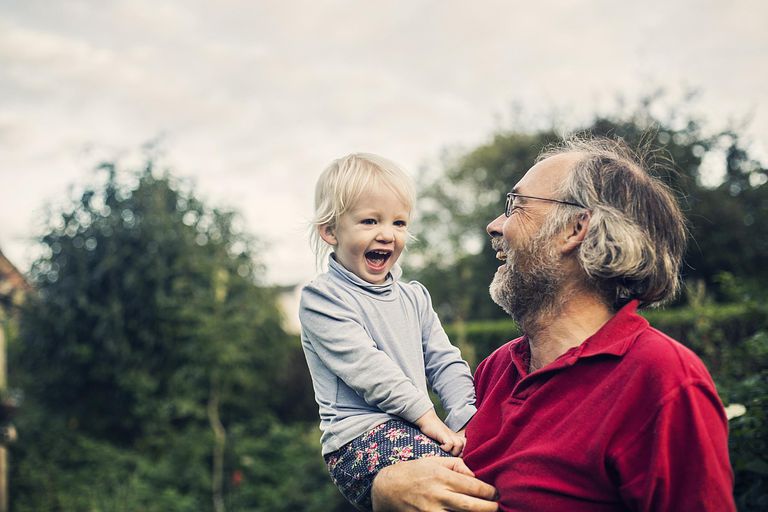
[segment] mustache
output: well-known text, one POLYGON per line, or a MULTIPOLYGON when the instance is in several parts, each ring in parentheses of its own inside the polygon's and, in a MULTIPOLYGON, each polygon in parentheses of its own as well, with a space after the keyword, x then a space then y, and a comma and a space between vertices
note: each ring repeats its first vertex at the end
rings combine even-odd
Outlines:
POLYGON ((492 248, 495 252, 501 251, 505 253, 509 252, 509 246, 503 238, 499 237, 495 237, 490 240, 492 248))

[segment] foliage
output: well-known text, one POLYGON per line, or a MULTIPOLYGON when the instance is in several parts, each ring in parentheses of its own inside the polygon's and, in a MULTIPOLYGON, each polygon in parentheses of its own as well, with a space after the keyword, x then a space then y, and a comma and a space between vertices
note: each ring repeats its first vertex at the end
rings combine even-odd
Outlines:
MULTIPOLYGON (((768 268, 763 263, 763 255, 768 253, 768 225, 756 221, 768 214, 768 171, 748 153, 737 132, 726 130, 706 136, 697 121, 683 109, 669 111, 666 116, 653 115, 656 98, 648 98, 636 110, 614 116, 597 117, 589 125, 573 131, 622 138, 638 151, 653 173, 668 183, 678 194, 688 218, 691 240, 685 259, 684 277, 703 281, 719 300, 723 300, 716 277, 721 271, 763 282, 768 281, 768 268), (721 171, 723 178, 717 186, 710 186, 702 164, 707 157, 709 173, 721 171)), ((416 235, 421 243, 414 245, 409 273, 429 288, 441 316, 445 321, 503 318, 505 314, 488 300, 487 287, 498 264, 488 246, 485 225, 501 213, 504 196, 532 165, 541 148, 560 139, 554 128, 532 132, 525 130, 499 131, 489 142, 462 154, 447 157, 438 173, 423 176, 416 235)))
MULTIPOLYGON (((261 285, 257 242, 241 231, 236 213, 208 208, 168 174, 158 175, 151 166, 126 181, 112 164, 103 165, 103 184, 86 189, 72 206, 52 216, 40 241, 44 251, 30 273, 36 290, 27 300, 18 329, 8 329, 10 385, 24 389, 25 400, 16 421, 21 439, 12 448, 11 500, 14 510, 86 511, 299 510, 351 511, 332 486, 319 453, 316 407, 298 338, 282 331, 275 290, 261 285)), ((652 324, 695 349, 710 367, 725 401, 745 404, 747 413, 731 421, 731 453, 737 479, 736 496, 743 511, 766 508, 766 403, 768 392, 768 310, 764 303, 768 269, 761 260, 768 251, 768 224, 759 222, 768 212, 768 174, 731 130, 705 136, 698 122, 681 110, 654 117, 653 98, 631 113, 595 118, 584 131, 619 136, 643 148, 656 173, 680 193, 693 239, 686 256, 687 292, 675 308, 645 312, 652 324), (713 185, 704 174, 704 161, 715 162, 721 156, 723 180, 713 185)), ((427 285, 449 333, 473 366, 505 341, 519 336, 519 330, 488 297, 487 287, 498 263, 487 245, 484 226, 500 213, 503 197, 531 165, 541 147, 559 139, 555 129, 533 131, 520 129, 499 132, 486 144, 460 155, 446 157, 436 176, 424 175, 417 236, 407 271, 427 285)))
POLYGON ((200 492, 208 477, 208 469, 205 461, 210 445, 210 432, 199 430, 196 435, 181 431, 168 441, 173 443, 156 459, 138 451, 117 446, 110 442, 94 439, 66 425, 62 418, 53 417, 37 404, 29 403, 18 426, 23 438, 14 446, 11 485, 13 509, 20 511, 130 511, 143 510, 155 512, 167 511, 190 512, 200 510, 210 501, 200 492))
POLYGON ((266 396, 268 379, 253 379, 253 374, 275 375, 271 359, 280 355, 282 332, 274 299, 268 290, 255 285, 254 279, 259 267, 253 266, 248 238, 233 232, 233 214, 204 208, 196 199, 173 188, 168 178, 155 179, 149 166, 133 192, 120 191, 112 168, 103 191, 86 190, 75 208, 64 213, 41 240, 48 252, 32 267, 38 295, 30 297, 24 318, 19 365, 34 377, 26 386, 47 408, 65 414, 84 431, 107 440, 129 444, 152 433, 206 418, 205 405, 213 388, 219 385, 227 407, 254 408, 253 400, 266 396), (250 396, 248 403, 238 403, 243 396, 250 396))
POLYGON ((739 511, 763 511, 768 507, 768 427, 768 363, 768 330, 764 330, 749 340, 750 353, 760 358, 762 369, 729 388, 728 397, 732 403, 744 404, 746 410, 745 414, 734 419, 730 423, 729 437, 731 462, 734 469, 736 482, 735 494, 739 511))
POLYGON ((232 456, 234 460, 232 476, 239 475, 241 483, 229 493, 228 508, 232 510, 276 511, 339 512, 355 510, 346 503, 336 488, 332 485, 319 450, 319 432, 314 421, 309 427, 304 424, 284 425, 273 422, 265 432, 258 432, 240 428, 232 433, 240 440, 232 456))
MULTIPOLYGON (((653 326, 690 347, 704 360, 712 373, 724 384, 739 380, 759 370, 761 359, 755 358, 744 344, 753 335, 768 326, 768 307, 763 304, 740 302, 728 304, 710 304, 680 308, 646 310, 641 312, 653 326)), ((464 339, 474 352, 474 360, 467 360, 475 364, 483 359, 504 343, 521 335, 520 329, 513 320, 507 318, 499 320, 482 320, 446 325, 446 331, 452 340, 464 339)))
MULTIPOLYGON (((24 305, 19 336, 10 346, 11 381, 24 389, 27 398, 18 419, 21 440, 13 448, 12 498, 15 510, 97 510, 198 511, 233 502, 251 510, 319 510, 317 500, 333 491, 319 455, 319 443, 305 433, 317 429, 302 422, 281 426, 278 414, 303 420, 307 411, 291 406, 275 388, 286 374, 295 374, 304 367, 295 368, 298 343, 283 331, 274 290, 258 284, 262 268, 255 260, 256 242, 240 231, 235 213, 206 207, 168 174, 157 176, 151 165, 136 175, 132 186, 124 185, 114 166, 106 163, 104 184, 86 189, 72 206, 51 217, 41 240, 43 255, 31 269, 36 291, 24 305), (230 477, 245 457, 254 462, 241 470, 247 477, 235 487, 230 477), (254 471, 266 467, 275 481, 268 484, 254 471)), ((312 394, 306 387, 295 394, 312 394)))

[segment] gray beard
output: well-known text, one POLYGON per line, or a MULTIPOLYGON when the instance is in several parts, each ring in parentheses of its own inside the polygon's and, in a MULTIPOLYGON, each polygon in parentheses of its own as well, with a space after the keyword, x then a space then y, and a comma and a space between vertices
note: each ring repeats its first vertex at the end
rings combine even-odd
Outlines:
POLYGON ((497 271, 490 286, 490 294, 493 301, 512 317, 525 332, 531 332, 540 321, 556 313, 560 303, 558 299, 564 283, 564 278, 560 258, 552 244, 550 235, 546 229, 541 231, 525 246, 513 252, 503 241, 501 248, 506 255, 506 264, 497 271))

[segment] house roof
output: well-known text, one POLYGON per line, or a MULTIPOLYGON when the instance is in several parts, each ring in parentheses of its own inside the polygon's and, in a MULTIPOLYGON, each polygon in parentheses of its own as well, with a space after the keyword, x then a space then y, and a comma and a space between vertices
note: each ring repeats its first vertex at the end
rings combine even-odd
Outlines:
POLYGON ((0 250, 0 298, 13 300, 14 297, 31 291, 31 286, 22 273, 6 258, 4 254, 0 250))

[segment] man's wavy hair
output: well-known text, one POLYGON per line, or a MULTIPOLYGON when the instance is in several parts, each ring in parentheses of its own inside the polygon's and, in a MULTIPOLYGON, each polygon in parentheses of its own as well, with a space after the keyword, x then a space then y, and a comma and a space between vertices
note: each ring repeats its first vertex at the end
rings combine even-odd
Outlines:
MULTIPOLYGON (((675 297, 680 289, 679 272, 686 244, 687 231, 684 216, 670 188, 659 179, 650 174, 640 158, 622 140, 588 137, 572 137, 557 145, 544 150, 539 156, 537 161, 562 153, 578 153, 584 156, 573 167, 559 192, 564 199, 580 203, 591 211, 588 231, 578 251, 577 257, 586 276, 588 285, 602 295, 608 304, 617 309, 633 299, 637 299, 642 307, 657 306, 675 297)), ((554 214, 553 224, 563 228, 578 215, 572 207, 559 205, 554 214)))

